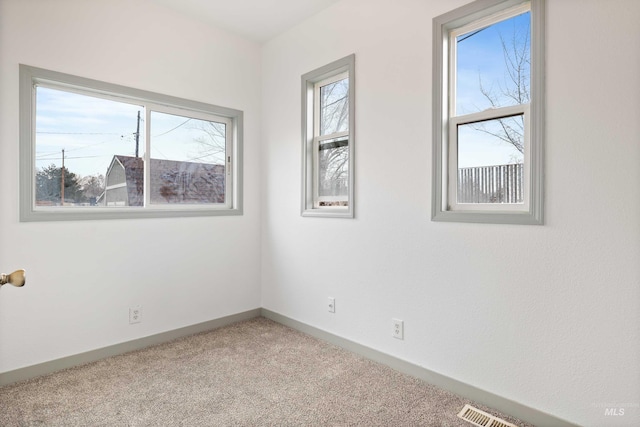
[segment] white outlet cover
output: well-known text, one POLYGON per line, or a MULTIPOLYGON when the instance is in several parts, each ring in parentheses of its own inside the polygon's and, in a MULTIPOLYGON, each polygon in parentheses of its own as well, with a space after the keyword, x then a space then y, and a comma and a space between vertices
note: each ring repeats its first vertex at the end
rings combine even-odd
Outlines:
POLYGON ((141 322, 142 311, 142 307, 140 306, 135 306, 130 308, 129 309, 129 322, 130 324, 139 323, 141 322))
POLYGON ((395 338, 403 340, 404 338, 404 324, 403 320, 397 319, 392 319, 392 336, 395 338))

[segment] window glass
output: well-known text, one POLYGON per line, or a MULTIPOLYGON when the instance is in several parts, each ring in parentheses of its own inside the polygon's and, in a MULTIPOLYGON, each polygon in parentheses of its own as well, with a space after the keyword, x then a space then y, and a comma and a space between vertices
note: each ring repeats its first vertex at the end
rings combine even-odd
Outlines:
MULTIPOLYGON (((530 100, 530 11, 478 27, 475 23, 452 32, 455 42, 455 112, 456 116, 467 115, 489 110, 498 112, 499 108, 528 104, 530 100)), ((523 168, 525 148, 525 137, 524 114, 457 124, 457 183, 455 199, 459 203, 523 203, 523 168)))
POLYGON ((484 27, 455 36, 456 52, 456 82, 455 115, 467 114, 488 109, 528 103, 530 99, 530 11, 484 27))
POLYGON ((317 198, 315 203, 316 207, 347 207, 349 203, 349 141, 348 137, 349 125, 349 104, 348 100, 349 86, 349 78, 339 75, 317 83, 319 96, 318 105, 319 134, 314 137, 318 140, 317 161, 317 198))
POLYGON ((225 203, 226 124, 218 122, 152 111, 150 125, 150 157, 150 202, 160 204, 225 203))
POLYGON ((507 119, 500 119, 462 125, 458 126, 458 146, 457 199, 458 203, 523 203, 523 167, 524 155, 510 143, 497 136, 503 127, 499 121, 507 119))
POLYGON ((330 139, 319 144, 319 179, 318 194, 321 206, 348 206, 348 184, 349 148, 347 139, 330 139))
POLYGON ((40 86, 36 90, 35 145, 35 206, 113 206, 122 204, 106 204, 104 198, 105 178, 115 156, 119 155, 133 157, 138 149, 141 156, 144 149, 144 126, 138 126, 139 114, 144 118, 144 107, 137 105, 40 86))
POLYGON ((348 123, 349 119, 348 114, 349 110, 348 97, 348 91, 349 87, 348 78, 345 78, 338 81, 320 87, 320 135, 326 135, 348 130, 348 123))
POLYGON ((513 120, 522 121, 522 115, 515 118, 497 119, 474 123, 470 123, 458 126, 458 167, 480 167, 514 163, 523 163, 524 157, 523 150, 513 145, 511 141, 507 141, 499 136, 499 132, 504 130, 507 125, 503 123, 513 120))

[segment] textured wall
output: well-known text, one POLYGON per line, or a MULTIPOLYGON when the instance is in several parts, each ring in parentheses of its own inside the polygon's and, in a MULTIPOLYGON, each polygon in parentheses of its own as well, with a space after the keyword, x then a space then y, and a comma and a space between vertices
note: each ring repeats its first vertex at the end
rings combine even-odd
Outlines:
POLYGON ((640 416, 640 226, 640 82, 636 74, 640 66, 640 3, 633 0, 600 1, 548 0, 547 46, 546 226, 431 223, 431 144, 432 18, 467 1, 433 0, 345 0, 269 42, 263 49, 263 241, 263 303, 264 307, 550 414, 584 425, 640 425, 640 416), (351 53, 356 53, 356 220, 299 217, 301 154, 300 117, 300 75, 351 53), (405 320, 405 341, 391 338, 391 317, 405 320), (605 405, 627 405, 624 416, 605 416, 605 405), (336 314, 327 313, 327 296, 336 297, 336 314))

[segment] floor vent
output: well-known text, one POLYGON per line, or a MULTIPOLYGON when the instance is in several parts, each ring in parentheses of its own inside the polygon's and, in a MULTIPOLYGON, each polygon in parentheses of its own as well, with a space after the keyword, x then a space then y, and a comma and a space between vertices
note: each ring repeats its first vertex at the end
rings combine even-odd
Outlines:
POLYGON ((492 415, 482 411, 467 404, 460 412, 457 416, 474 425, 482 427, 518 427, 513 424, 507 422, 492 415))

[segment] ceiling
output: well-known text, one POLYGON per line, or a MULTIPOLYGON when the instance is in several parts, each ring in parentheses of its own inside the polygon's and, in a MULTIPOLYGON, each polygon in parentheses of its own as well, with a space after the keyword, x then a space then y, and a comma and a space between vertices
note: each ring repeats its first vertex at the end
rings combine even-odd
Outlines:
POLYGON ((262 43, 291 28, 301 21, 313 15, 335 3, 340 0, 152 0, 158 3, 190 16, 194 17, 257 42, 262 43))

